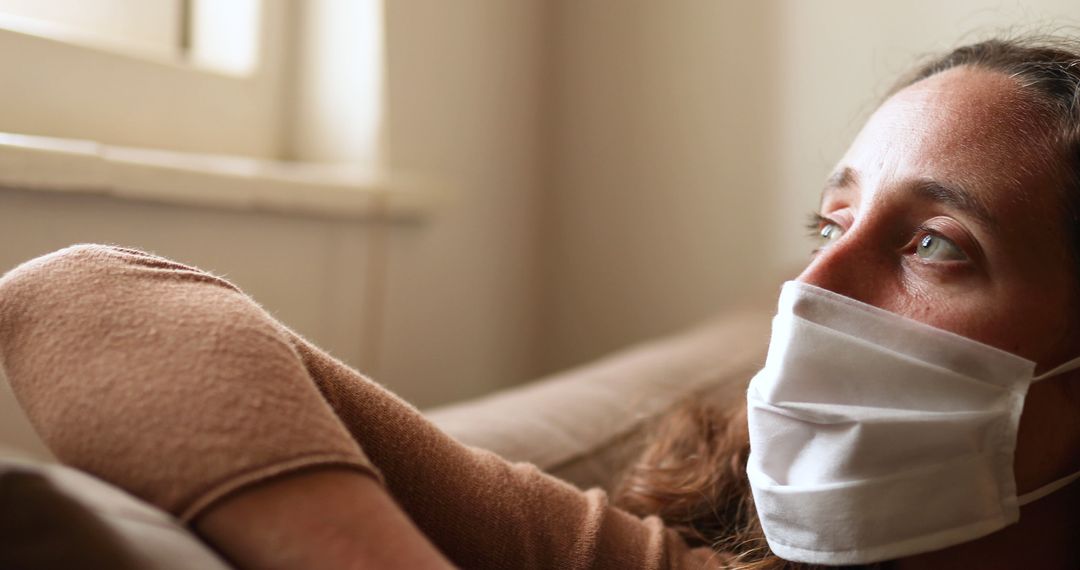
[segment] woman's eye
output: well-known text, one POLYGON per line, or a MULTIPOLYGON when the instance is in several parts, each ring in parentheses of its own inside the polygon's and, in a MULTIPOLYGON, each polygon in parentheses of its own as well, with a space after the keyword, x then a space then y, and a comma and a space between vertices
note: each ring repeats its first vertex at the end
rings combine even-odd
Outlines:
POLYGON ((824 246, 827 245, 839 239, 844 234, 844 230, 836 223, 824 221, 819 231, 819 236, 824 246))
POLYGON ((915 250, 916 255, 922 259, 930 261, 940 262, 949 261, 963 261, 968 259, 968 256, 957 246, 951 241, 941 236, 932 234, 924 234, 918 241, 915 250))
POLYGON ((811 214, 807 227, 810 236, 814 241, 816 246, 812 253, 815 255, 823 249, 830 246, 844 235, 845 231, 844 226, 840 223, 824 216, 819 213, 815 212, 811 214))

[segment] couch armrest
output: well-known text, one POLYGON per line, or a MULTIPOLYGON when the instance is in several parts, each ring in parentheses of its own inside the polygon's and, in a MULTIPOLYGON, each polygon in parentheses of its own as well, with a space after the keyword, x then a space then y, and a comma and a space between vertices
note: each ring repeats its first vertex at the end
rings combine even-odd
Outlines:
POLYGON ((636 345, 595 362, 518 387, 503 390, 481 398, 428 411, 427 416, 442 429, 467 444, 491 450, 512 461, 527 461, 554 475, 582 487, 600 486, 609 489, 623 468, 640 452, 650 422, 681 402, 696 396, 714 398, 740 406, 748 379, 762 366, 767 348, 771 313, 761 309, 723 316, 684 333, 636 345))
POLYGON ((227 570, 231 567, 189 530, 171 516, 108 484, 82 472, 64 466, 23 458, 19 453, 0 448, 0 567, 30 570, 62 568, 114 568, 120 570, 227 570))

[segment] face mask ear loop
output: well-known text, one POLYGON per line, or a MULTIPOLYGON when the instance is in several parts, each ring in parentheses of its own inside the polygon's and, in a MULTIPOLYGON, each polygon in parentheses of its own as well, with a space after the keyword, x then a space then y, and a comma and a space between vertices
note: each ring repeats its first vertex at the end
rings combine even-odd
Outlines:
POLYGON ((1062 364, 1044 373, 1033 378, 1032 383, 1047 379, 1068 372, 1078 369, 1080 369, 1080 357, 1077 357, 1062 364))
POLYGON ((1017 502, 1020 507, 1040 499, 1056 491, 1061 489, 1079 479, 1080 479, 1080 471, 1059 479, 1018 497, 1017 502))

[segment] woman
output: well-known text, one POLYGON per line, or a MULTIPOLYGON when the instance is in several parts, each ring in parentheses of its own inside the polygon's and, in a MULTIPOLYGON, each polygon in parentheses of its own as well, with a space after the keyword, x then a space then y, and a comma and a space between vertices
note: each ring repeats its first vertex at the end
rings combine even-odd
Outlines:
MULTIPOLYGON (((790 559, 833 564, 893 560, 896 568, 1006 567, 1074 568, 1080 565, 1080 487, 1068 478, 1080 469, 1080 386, 1069 370, 1032 386, 1025 365, 1038 362, 1040 373, 1080 355, 1080 53, 1040 42, 996 41, 964 47, 923 67, 876 111, 828 181, 813 230, 822 240, 816 255, 796 283, 785 285, 767 366, 749 390, 750 435, 744 412, 685 410, 663 428, 609 505, 599 489, 582 492, 527 467, 463 446, 428 424, 414 409, 270 319, 256 304, 219 277, 129 249, 79 245, 20 266, 0 282, 0 353, 5 371, 38 430, 60 459, 115 483, 182 518, 242 568, 610 568, 797 567, 768 551, 758 520, 765 522, 767 541, 790 559), (991 418, 979 410, 927 410, 922 417, 952 419, 931 439, 880 429, 897 421, 877 407, 862 404, 881 386, 832 374, 838 366, 884 379, 916 359, 895 356, 892 344, 911 344, 926 375, 903 376, 929 407, 954 400, 999 402, 1013 407, 991 418), (881 503, 886 512, 862 513, 861 502, 839 494, 820 504, 821 491, 853 487, 845 476, 889 464, 908 486, 896 486, 893 473, 869 474, 916 499, 881 503), (948 519, 955 510, 998 503, 1015 516, 1017 496, 1038 489, 1046 496, 1023 507, 1022 516, 968 525, 979 513, 948 519), (922 469, 925 457, 949 456, 953 447, 937 448, 938 441, 974 450, 966 470, 922 469), (806 350, 802 339, 840 337, 823 324, 854 328, 841 352, 806 350), (822 388, 795 402, 775 395, 800 389, 786 381, 806 363, 805 382, 822 388), (977 375, 1014 367, 1003 392, 977 375), (950 382, 935 399, 929 376, 950 382), (974 474, 946 481, 925 473, 974 474), (938 525, 908 531, 914 518, 938 525), (826 482, 803 494, 800 481, 826 482), (855 524, 876 516, 872 533, 855 524), (953 366, 976 370, 971 377, 953 372, 953 366), (784 497, 805 497, 805 508, 784 497), (913 502, 926 516, 910 516, 913 502)), ((909 413, 904 385, 889 384, 895 408, 909 413)))

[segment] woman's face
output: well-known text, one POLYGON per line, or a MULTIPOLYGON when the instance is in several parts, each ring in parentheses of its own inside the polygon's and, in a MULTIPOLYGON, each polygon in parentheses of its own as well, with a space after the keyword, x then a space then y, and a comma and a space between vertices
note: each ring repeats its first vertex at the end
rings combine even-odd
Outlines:
POLYGON ((799 279, 911 318, 989 344, 1034 361, 1043 369, 1076 355, 1072 262, 1065 245, 1058 178, 1050 166, 1049 131, 1031 97, 1022 92, 1016 81, 996 72, 969 68, 954 68, 907 87, 884 103, 869 120, 826 184, 817 229, 823 243, 799 279))

